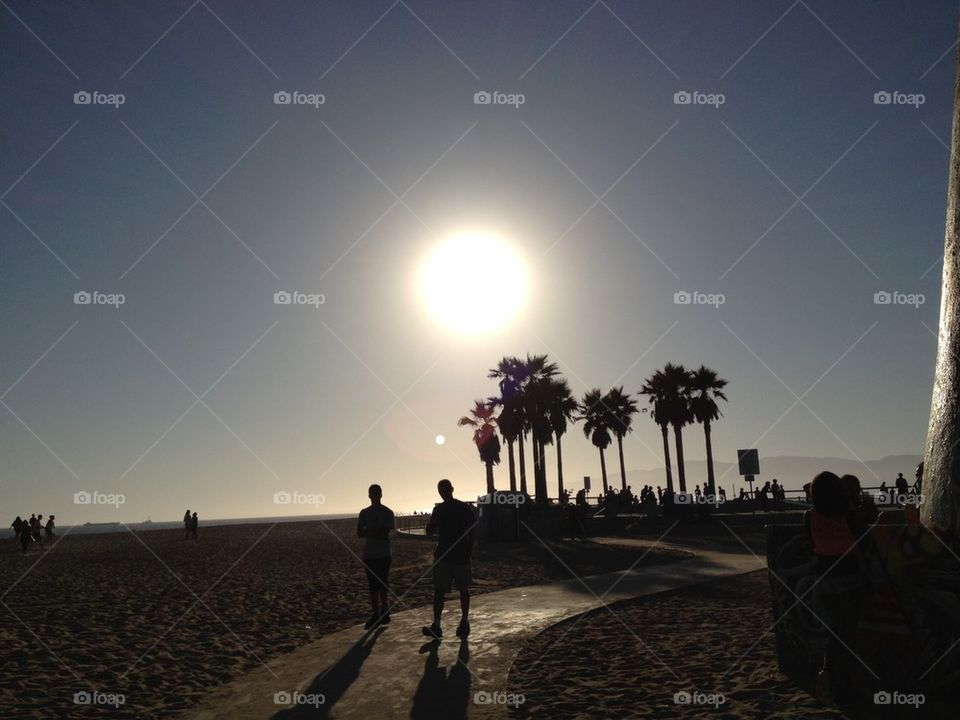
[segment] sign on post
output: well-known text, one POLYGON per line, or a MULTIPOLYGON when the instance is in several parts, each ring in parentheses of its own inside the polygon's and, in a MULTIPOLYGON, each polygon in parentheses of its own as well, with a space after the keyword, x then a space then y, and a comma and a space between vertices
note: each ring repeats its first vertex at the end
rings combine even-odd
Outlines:
POLYGON ((584 476, 583 480, 584 484, 584 488, 586 492, 589 492, 591 488, 591 480, 589 476, 584 476))
MULTIPOLYGON (((737 449, 739 470, 739 474, 743 476, 753 476, 758 475, 760 471, 759 464, 759 457, 757 449, 737 449)), ((747 482, 752 482, 752 478, 747 482)))

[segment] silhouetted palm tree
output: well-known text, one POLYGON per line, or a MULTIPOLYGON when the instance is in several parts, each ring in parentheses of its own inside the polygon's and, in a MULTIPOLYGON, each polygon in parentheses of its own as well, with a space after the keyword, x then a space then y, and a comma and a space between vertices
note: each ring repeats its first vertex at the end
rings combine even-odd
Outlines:
POLYGON ((673 493, 673 485, 668 431, 669 421, 665 401, 661 399, 663 394, 662 383, 662 375, 661 371, 656 371, 650 378, 646 379, 639 393, 648 397, 648 401, 652 407, 650 413, 651 418, 661 429, 665 467, 667 492, 673 493))
POLYGON ((545 446, 552 443, 553 437, 548 410, 551 390, 551 377, 540 377, 535 375, 530 378, 523 391, 524 405, 534 453, 534 482, 535 498, 537 502, 546 502, 548 496, 546 484, 545 463, 545 446))
POLYGON ((554 378, 552 382, 552 390, 549 396, 549 418, 556 441, 557 459, 558 497, 562 497, 564 490, 561 439, 567 429, 567 423, 575 421, 579 405, 573 396, 566 380, 562 378, 554 378))
POLYGON ((474 428, 473 438, 478 450, 481 461, 486 467, 486 478, 487 492, 491 493, 495 491, 493 469, 493 465, 500 463, 500 441, 496 431, 497 419, 494 415, 495 409, 494 404, 487 400, 477 400, 469 415, 464 416, 459 419, 458 426, 469 426, 474 428))
POLYGON ((610 428, 617 440, 622 484, 622 490, 626 491, 627 485, 623 449, 623 437, 632 430, 632 417, 639 411, 636 403, 630 394, 624 393, 622 386, 612 388, 604 397, 602 401, 610 414, 610 428))
POLYGON ((499 396, 489 400, 501 407, 498 424, 501 432, 508 445, 508 459, 511 491, 517 491, 517 476, 514 455, 514 442, 519 444, 520 459, 521 491, 526 492, 524 459, 522 446, 525 423, 521 393, 527 374, 525 363, 515 356, 505 356, 498 363, 497 367, 490 370, 487 377, 499 380, 499 396))
POLYGON ((693 417, 689 401, 690 383, 690 375, 683 365, 674 365, 668 362, 663 369, 664 387, 666 391, 666 410, 669 417, 669 421, 674 430, 675 438, 679 488, 680 492, 686 492, 684 456, 682 434, 682 428, 693 421, 693 417))
POLYGON ((711 435, 711 424, 721 416, 717 400, 728 401, 722 389, 729 383, 724 379, 720 378, 716 371, 702 365, 690 374, 690 406, 695 420, 703 425, 704 429, 706 448, 708 494, 715 494, 714 466, 713 461, 711 435))
POLYGON ((552 443, 552 433, 547 412, 549 389, 548 381, 560 372, 556 363, 550 361, 547 355, 528 355, 525 361, 527 377, 522 390, 526 429, 530 432, 534 463, 535 498, 540 502, 547 502, 545 459, 545 445, 552 443))
POLYGON ((609 431, 610 419, 610 414, 603 402, 603 395, 600 389, 592 389, 585 394, 580 407, 580 417, 583 421, 582 429, 585 437, 591 440, 592 444, 599 449, 601 463, 602 481, 604 493, 608 491, 608 484, 604 453, 611 441, 611 436, 609 431))
MULTIPOLYGON (((651 417, 661 430, 664 456, 667 489, 671 494, 674 490, 669 441, 669 428, 672 423, 675 412, 676 400, 674 396, 675 384, 675 367, 669 364, 662 370, 658 370, 646 380, 639 393, 647 396, 651 407, 651 417), (670 371, 669 377, 665 372, 669 367, 670 371)), ((685 484, 681 489, 685 490, 685 484)))

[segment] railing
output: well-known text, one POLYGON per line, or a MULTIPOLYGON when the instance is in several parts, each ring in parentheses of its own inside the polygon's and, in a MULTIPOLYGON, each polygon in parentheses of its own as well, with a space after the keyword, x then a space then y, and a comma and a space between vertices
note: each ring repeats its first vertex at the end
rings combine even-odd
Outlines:
POLYGON ((423 530, 430 518, 430 514, 416 514, 412 515, 401 515, 395 516, 395 526, 398 531, 409 532, 416 530, 423 530))

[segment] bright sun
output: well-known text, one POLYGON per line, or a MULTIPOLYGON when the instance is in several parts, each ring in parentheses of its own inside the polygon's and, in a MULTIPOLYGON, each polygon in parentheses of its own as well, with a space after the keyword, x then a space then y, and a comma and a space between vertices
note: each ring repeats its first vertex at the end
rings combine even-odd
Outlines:
POLYGON ((423 266, 420 276, 420 290, 427 309, 441 325, 459 333, 473 335, 488 333, 509 323, 523 306, 527 293, 527 277, 525 268, 519 255, 497 235, 481 232, 469 232, 454 236, 432 250, 423 266))

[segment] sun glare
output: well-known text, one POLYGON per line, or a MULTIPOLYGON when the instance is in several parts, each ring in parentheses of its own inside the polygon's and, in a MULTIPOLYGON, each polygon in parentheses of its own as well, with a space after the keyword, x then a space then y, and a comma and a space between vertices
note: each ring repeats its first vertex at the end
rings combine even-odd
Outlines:
POLYGON ((491 332, 508 324, 522 308, 527 295, 527 276, 522 260, 515 250, 497 236, 489 233, 471 232, 453 236, 434 249, 426 260, 420 275, 420 289, 426 307, 435 320, 445 327, 461 334, 477 335, 491 332))

